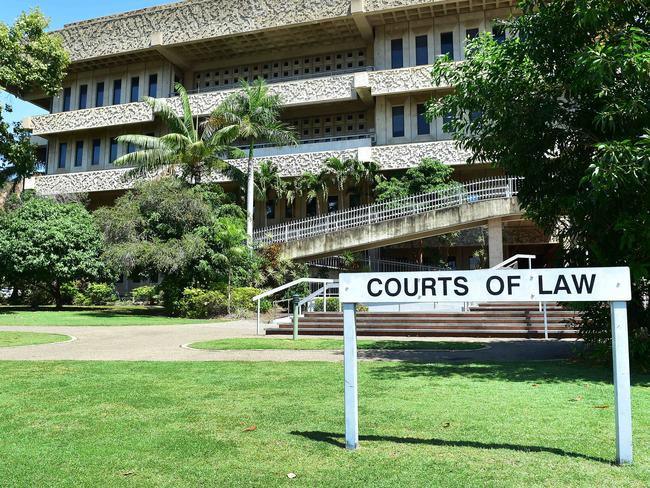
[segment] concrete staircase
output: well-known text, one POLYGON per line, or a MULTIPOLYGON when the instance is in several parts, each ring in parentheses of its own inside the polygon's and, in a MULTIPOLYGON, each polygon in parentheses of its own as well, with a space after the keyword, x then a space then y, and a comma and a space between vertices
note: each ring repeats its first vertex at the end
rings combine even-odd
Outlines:
MULTIPOLYGON (((539 310, 537 303, 493 303, 479 305, 471 308, 469 312, 357 312, 357 334, 362 336, 457 337, 544 338, 544 315, 539 310)), ((301 317, 299 323, 299 334, 304 335, 343 335, 343 318, 340 312, 313 312, 301 317)), ((567 321, 572 318, 577 318, 577 314, 564 308, 557 304, 547 304, 547 311, 549 338, 577 338, 577 332, 567 321)), ((286 323, 265 330, 267 334, 292 334, 292 324, 286 323)))

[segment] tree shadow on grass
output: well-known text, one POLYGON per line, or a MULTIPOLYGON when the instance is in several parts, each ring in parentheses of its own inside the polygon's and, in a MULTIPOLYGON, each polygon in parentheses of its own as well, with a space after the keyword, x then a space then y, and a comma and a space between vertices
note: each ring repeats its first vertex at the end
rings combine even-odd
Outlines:
MULTIPOLYGON (((497 449, 531 453, 548 453, 556 455, 581 459, 608 464, 613 464, 613 461, 607 459, 569 451, 559 448, 540 446, 521 445, 508 443, 487 443, 475 441, 461 440, 446 440, 434 438, 424 438, 404 437, 381 435, 359 435, 359 442, 388 442, 400 444, 427 445, 441 447, 471 447, 469 448, 492 450, 497 449)), ((292 435, 303 437, 313 441, 327 443, 340 448, 345 448, 344 435, 336 433, 316 431, 291 431, 292 435)))
MULTIPOLYGON (((505 362, 498 362, 462 364, 407 362, 407 361, 372 364, 370 368, 364 368, 364 373, 373 379, 393 381, 397 379, 413 377, 448 378, 467 378, 479 381, 492 381, 525 382, 544 384, 571 383, 586 382, 612 385, 613 381, 613 374, 611 366, 594 366, 590 364, 561 360, 557 361, 505 362)), ((650 386, 650 374, 632 373, 631 378, 632 386, 650 386)))

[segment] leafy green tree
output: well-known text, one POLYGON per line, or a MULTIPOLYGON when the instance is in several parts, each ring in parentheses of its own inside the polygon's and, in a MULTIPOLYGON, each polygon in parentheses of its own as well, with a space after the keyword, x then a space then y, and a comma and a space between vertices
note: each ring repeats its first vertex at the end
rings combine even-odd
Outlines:
POLYGON ((341 192, 350 187, 358 187, 362 198, 368 203, 370 202, 375 185, 382 179, 379 175, 380 168, 377 163, 370 161, 361 161, 357 159, 352 159, 342 160, 333 156, 325 161, 324 168, 332 184, 341 192))
MULTIPOLYGON (((39 90, 50 96, 57 94, 61 89, 69 61, 69 57, 63 47, 61 39, 46 32, 49 21, 37 8, 27 13, 22 13, 13 25, 9 26, 0 21, 0 88, 20 97, 33 90, 39 90)), ((30 141, 30 133, 16 124, 12 127, 4 121, 0 107, 0 188, 10 181, 11 185, 10 192, 15 192, 20 182, 36 174, 39 164, 35 152, 35 147, 30 141)), ((6 106, 5 111, 10 112, 12 107, 6 106)))
POLYGON ((222 217, 217 220, 213 228, 213 235, 214 255, 213 260, 217 263, 222 264, 226 271, 227 277, 227 311, 229 315, 232 310, 232 291, 233 275, 238 265, 243 267, 247 264, 250 253, 247 244, 247 235, 242 220, 232 217, 222 217))
POLYGON ((438 161, 430 158, 425 158, 416 166, 407 170, 399 177, 392 177, 379 182, 375 190, 378 201, 389 201, 413 195, 438 191, 450 188, 458 184, 452 180, 453 168, 438 161))
POLYGON ((242 141, 248 149, 246 202, 247 214, 247 233, 251 241, 253 234, 253 218, 255 198, 254 169, 254 147, 257 143, 264 142, 282 145, 289 145, 296 144, 297 140, 294 130, 289 126, 280 120, 281 106, 280 96, 269 93, 269 89, 264 80, 258 79, 252 84, 243 81, 240 90, 229 96, 217 109, 211 116, 207 123, 208 131, 219 130, 228 133, 235 132, 236 138, 242 141))
POLYGON ((256 270, 255 257, 248 254, 238 262, 235 258, 236 254, 231 244, 226 245, 220 240, 238 224, 244 236, 245 219, 241 208, 227 203, 226 196, 218 185, 201 185, 189 186, 177 178, 163 178, 159 180, 139 183, 134 190, 119 198, 113 207, 100 208, 94 214, 104 235, 106 247, 103 257, 112 269, 129 276, 162 276, 163 301, 168 310, 174 314, 176 304, 185 288, 196 287, 210 289, 230 280, 236 285, 249 283, 256 270))
MULTIPOLYGON (((448 127, 463 147, 471 151, 471 162, 492 163, 509 174, 526 177, 520 187, 519 199, 528 216, 549 234, 557 235, 561 243, 562 260, 569 265, 586 266, 630 265, 636 291, 645 288, 650 272, 650 200, 647 189, 650 184, 650 16, 647 3, 634 0, 529 0, 519 3, 522 14, 503 23, 510 35, 500 43, 487 34, 472 41, 472 56, 460 65, 441 59, 433 69, 433 81, 456 87, 450 95, 430 103, 429 116, 453 115, 448 127)), ((648 309, 637 302, 630 309, 630 323, 633 347, 643 348, 648 340, 642 338, 650 320, 648 309)), ((596 321, 604 332, 609 327, 606 320, 596 321)), ((636 301, 643 294, 635 292, 636 301)))
POLYGON ((280 199, 284 196, 286 189, 286 185, 280 175, 280 171, 277 165, 271 161, 261 162, 255 173, 255 195, 257 200, 263 203, 264 226, 267 226, 267 215, 264 207, 269 198, 270 194, 273 193, 280 199))
POLYGON ((62 285, 77 280, 100 280, 108 277, 101 258, 102 248, 102 240, 100 232, 89 212, 80 203, 60 204, 50 199, 40 198, 29 198, 16 208, 0 216, 0 275, 4 275, 10 283, 20 282, 40 288, 51 296, 59 309, 63 306, 62 285))
POLYGON ((154 114, 163 120, 170 132, 160 137, 141 135, 124 135, 117 138, 119 142, 133 145, 140 149, 116 159, 115 166, 134 166, 130 174, 135 177, 162 171, 173 176, 179 170, 183 179, 192 184, 200 184, 205 176, 216 170, 224 170, 229 166, 223 158, 241 156, 241 151, 230 145, 236 135, 234 131, 228 128, 214 131, 210 130, 199 131, 198 118, 193 115, 188 94, 184 87, 179 82, 176 87, 182 109, 182 116, 178 115, 175 106, 167 100, 146 97, 142 100, 152 107, 154 114))

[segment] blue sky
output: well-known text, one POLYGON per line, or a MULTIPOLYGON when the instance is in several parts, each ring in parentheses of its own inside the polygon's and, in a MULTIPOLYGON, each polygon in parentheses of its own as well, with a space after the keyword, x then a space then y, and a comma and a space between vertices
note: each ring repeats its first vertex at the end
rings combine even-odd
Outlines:
MULTIPOLYGON (((47 17, 51 18, 50 30, 62 28, 64 24, 97 17, 171 2, 167 0, 54 0, 2 0, 0 11, 0 21, 9 24, 13 23, 20 13, 35 7, 39 7, 47 17)), ((20 121, 26 116, 46 113, 41 109, 31 104, 18 100, 6 93, 0 91, 0 104, 10 103, 14 108, 14 112, 10 114, 4 113, 4 119, 10 121, 20 121)))

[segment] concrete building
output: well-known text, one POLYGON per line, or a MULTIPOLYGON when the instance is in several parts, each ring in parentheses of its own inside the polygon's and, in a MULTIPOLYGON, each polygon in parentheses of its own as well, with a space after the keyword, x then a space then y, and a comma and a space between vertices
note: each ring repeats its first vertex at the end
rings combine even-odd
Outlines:
MULTIPOLYGON (((42 195, 88 192, 92 206, 108 204, 134 184, 124 177, 125 169, 114 167, 113 161, 130 149, 116 142, 116 136, 131 133, 162 135, 166 129, 142 100, 143 96, 166 98, 177 104, 173 84, 180 81, 190 90, 193 112, 204 118, 244 80, 265 79, 282 99, 285 108, 283 118, 297 128, 301 145, 289 148, 261 147, 257 150, 258 161, 273 160, 289 179, 319 168, 328 157, 376 161, 386 173, 415 166, 426 156, 456 167, 455 178, 462 181, 499 176, 497 171, 487 166, 465 164, 467 154, 457 148, 443 128, 443 119, 428 123, 423 114, 425 101, 445 94, 451 88, 432 85, 430 74, 432 62, 443 53, 460 62, 465 58, 465 40, 485 31, 505 37, 494 21, 515 13, 513 0, 252 0, 190 0, 69 24, 59 32, 73 59, 62 92, 53 98, 32 92, 25 98, 48 110, 49 114, 26 119, 23 124, 46 141, 47 174, 34 181, 36 191, 42 195)), ((535 253, 541 266, 550 259, 555 245, 517 211, 455 224, 453 239, 437 237, 437 232, 367 242, 355 250, 366 250, 381 243, 381 251, 372 251, 373 256, 401 260, 419 260, 430 265, 446 264, 462 269, 478 266, 476 253, 489 244, 489 260, 492 265, 517 252, 535 253)), ((290 207, 281 199, 272 199, 256 209, 256 225, 276 226, 314 216, 315 206, 302 200, 290 207)), ((339 212, 363 203, 354 188, 339 192, 332 188, 325 212, 339 212)), ((234 184, 221 174, 216 176, 228 188, 234 184)), ((337 249, 329 249, 309 256, 336 254, 337 249)))

